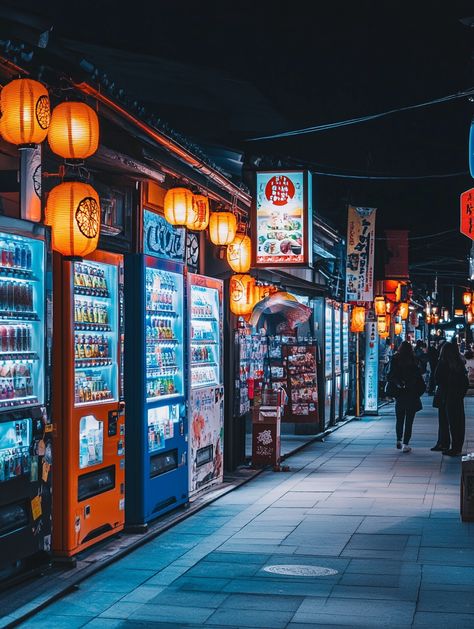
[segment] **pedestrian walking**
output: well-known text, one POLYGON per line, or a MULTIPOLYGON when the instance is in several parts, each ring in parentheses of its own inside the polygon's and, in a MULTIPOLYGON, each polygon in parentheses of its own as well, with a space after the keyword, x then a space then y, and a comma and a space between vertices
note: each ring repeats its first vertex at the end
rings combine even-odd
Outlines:
POLYGON ((434 396, 438 398, 439 410, 439 419, 438 442, 432 450, 441 450, 446 456, 461 456, 465 433, 465 421, 464 400, 469 384, 466 368, 456 343, 446 342, 441 349, 440 356, 435 376, 437 387, 437 392, 434 396))
POLYGON ((426 388, 420 369, 417 365, 412 346, 408 341, 403 341, 398 351, 393 358, 388 378, 395 396, 396 428, 396 434, 397 440, 396 447, 406 453, 411 451, 409 444, 411 438, 413 422, 416 412, 422 409, 421 396, 426 388))

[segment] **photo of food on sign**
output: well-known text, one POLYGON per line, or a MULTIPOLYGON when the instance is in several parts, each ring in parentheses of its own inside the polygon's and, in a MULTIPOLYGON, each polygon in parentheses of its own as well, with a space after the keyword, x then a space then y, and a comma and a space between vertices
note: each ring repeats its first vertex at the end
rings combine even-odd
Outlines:
POLYGON ((257 173, 257 199, 256 206, 257 240, 257 264, 304 263, 304 215, 303 172, 290 172, 288 173, 257 173))

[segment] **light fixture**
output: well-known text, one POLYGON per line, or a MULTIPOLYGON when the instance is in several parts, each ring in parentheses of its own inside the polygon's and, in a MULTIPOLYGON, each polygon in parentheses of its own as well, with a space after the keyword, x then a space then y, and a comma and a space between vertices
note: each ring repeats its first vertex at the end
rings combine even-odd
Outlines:
POLYGON ((99 123, 97 114, 90 106, 83 102, 69 101, 58 104, 53 110, 48 133, 48 142, 52 151, 65 159, 81 161, 96 153, 99 143, 99 123))
POLYGON ((375 297, 374 301, 374 305, 375 313, 377 316, 381 316, 386 314, 387 310, 384 296, 380 295, 375 297))
POLYGON ((379 335, 380 335, 384 334, 387 330, 386 323, 387 323, 385 315, 381 315, 377 316, 377 330, 379 335))
POLYGON ((236 217, 232 212, 226 211, 220 211, 218 212, 212 212, 210 216, 209 225, 209 233, 211 242, 216 245, 221 246, 229 245, 235 238, 237 230, 237 221, 236 217))
POLYGON ((193 205, 193 195, 191 191, 183 187, 176 187, 168 190, 165 195, 164 202, 164 214, 166 221, 172 225, 184 227, 194 214, 193 205))
POLYGON ((397 336, 401 335, 403 328, 402 323, 395 323, 394 326, 394 331, 397 336))
POLYGON ((352 309, 351 318, 351 332, 358 333, 363 332, 365 327, 365 307, 356 306, 352 309))
POLYGON ((227 260, 230 266, 235 273, 245 273, 250 269, 251 261, 251 241, 250 237, 243 233, 238 233, 233 241, 227 246, 227 260))
POLYGON ((398 309, 399 314, 402 320, 406 320, 408 316, 409 312, 409 306, 407 302, 400 302, 398 309))
POLYGON ((47 88, 41 83, 32 79, 22 78, 11 81, 2 88, 0 95, 0 109, 1 113, 0 124, 0 133, 4 140, 20 147, 26 147, 40 143, 46 138, 50 122, 50 102, 47 88))
POLYGON ((100 230, 101 217, 100 204, 98 194, 91 185, 81 182, 64 182, 55 187, 50 191, 47 199, 45 221, 52 229, 52 248, 65 256, 74 258, 88 255, 97 248, 100 230))
POLYGON ((230 279, 229 294, 230 292, 230 308, 231 312, 238 316, 244 316, 249 314, 252 312, 255 302, 255 279, 247 274, 238 274, 232 276, 230 279))
POLYGON ((463 292, 463 304, 466 306, 470 305, 472 300, 472 295, 471 291, 467 291, 463 292))
POLYGON ((186 224, 187 228, 194 231, 203 231, 208 227, 209 221, 209 199, 205 195, 197 194, 193 194, 193 211, 188 217, 186 224))

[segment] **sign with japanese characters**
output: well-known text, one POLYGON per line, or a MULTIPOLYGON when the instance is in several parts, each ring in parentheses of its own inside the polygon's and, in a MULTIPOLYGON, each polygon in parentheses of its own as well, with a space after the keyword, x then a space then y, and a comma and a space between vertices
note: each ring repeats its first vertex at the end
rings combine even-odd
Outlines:
POLYGON ((472 178, 474 178, 474 118, 471 122, 470 130, 469 143, 469 159, 470 173, 472 178))
POLYGON ((365 344, 364 397, 364 411, 370 413, 377 413, 378 409, 378 349, 379 343, 377 331, 377 324, 374 320, 366 323, 365 332, 366 346, 365 344))
POLYGON ((253 232, 256 236, 253 240, 253 250, 254 265, 266 267, 279 266, 312 265, 312 218, 311 201, 312 197, 311 174, 306 171, 278 171, 276 172, 257 172, 256 177, 256 199, 253 211, 253 232))
POLYGON ((348 215, 347 248, 346 273, 346 302, 352 303, 363 302, 371 302, 373 298, 374 249, 376 208, 348 207, 348 215))
POLYGON ((474 240, 474 188, 472 188, 462 193, 460 197, 460 230, 462 234, 473 240, 474 240))
POLYGON ((175 261, 184 261, 186 244, 186 230, 183 228, 177 228, 169 224, 164 217, 154 212, 145 209, 143 213, 144 245, 144 254, 175 261))

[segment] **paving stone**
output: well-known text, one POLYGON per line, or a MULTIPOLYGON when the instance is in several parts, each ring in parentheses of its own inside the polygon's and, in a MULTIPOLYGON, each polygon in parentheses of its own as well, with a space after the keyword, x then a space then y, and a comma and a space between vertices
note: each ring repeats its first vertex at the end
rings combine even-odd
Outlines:
POLYGON ((474 625, 474 616, 469 614, 451 613, 419 612, 415 614, 413 625, 415 627, 432 627, 445 629, 446 627, 450 627, 454 629, 471 629, 474 625))
POLYGON ((252 609, 248 610, 242 607, 237 614, 229 614, 229 609, 218 609, 210 616, 206 622, 206 626, 220 625, 224 626, 235 625, 236 620, 239 627, 251 627, 253 628, 260 627, 264 629, 284 629, 293 616, 293 611, 283 611, 261 610, 257 612, 252 609))

